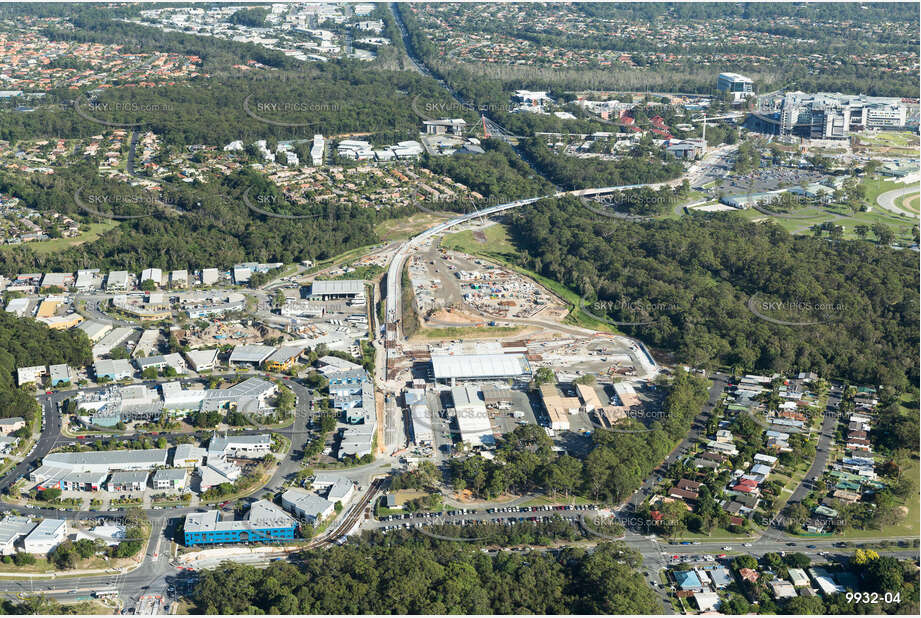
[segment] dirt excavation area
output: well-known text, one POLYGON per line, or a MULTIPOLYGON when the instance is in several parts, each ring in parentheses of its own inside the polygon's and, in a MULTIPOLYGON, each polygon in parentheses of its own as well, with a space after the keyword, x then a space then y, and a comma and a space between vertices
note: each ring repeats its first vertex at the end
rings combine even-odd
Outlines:
POLYGON ((531 279, 510 269, 458 251, 448 250, 431 242, 411 258, 408 270, 418 313, 425 326, 436 327, 454 326, 467 327, 485 324, 495 326, 499 320, 508 319, 524 320, 537 318, 561 321, 567 314, 568 306, 548 290, 531 279))

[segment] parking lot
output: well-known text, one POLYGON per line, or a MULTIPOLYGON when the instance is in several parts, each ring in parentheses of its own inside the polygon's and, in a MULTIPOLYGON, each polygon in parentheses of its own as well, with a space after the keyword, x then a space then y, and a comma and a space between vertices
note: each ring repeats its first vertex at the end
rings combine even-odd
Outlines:
POLYGON ((519 523, 530 523, 534 524, 550 521, 557 517, 574 523, 581 520, 583 516, 594 515, 597 511, 597 505, 563 505, 517 506, 490 508, 484 510, 458 509, 436 512, 408 513, 384 516, 370 527, 386 532, 390 530, 418 528, 424 526, 458 525, 465 526, 484 524, 494 524, 511 525, 519 523))
POLYGON ((728 175, 719 190, 727 196, 741 195, 748 193, 759 193, 784 188, 796 187, 803 183, 809 184, 819 182, 826 178, 826 174, 816 171, 785 167, 773 167, 769 168, 763 168, 746 175, 728 175))

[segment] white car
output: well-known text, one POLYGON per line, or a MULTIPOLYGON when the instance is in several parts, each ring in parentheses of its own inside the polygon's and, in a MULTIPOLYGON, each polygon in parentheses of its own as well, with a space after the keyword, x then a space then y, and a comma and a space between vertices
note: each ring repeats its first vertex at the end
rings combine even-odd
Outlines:
POLYGON ((732 547, 730 546, 725 546, 721 548, 723 549, 721 550, 726 551, 731 551, 732 549, 732 547))
POLYGON ((752 547, 752 544, 750 543, 744 543, 743 546, 746 547, 752 547))

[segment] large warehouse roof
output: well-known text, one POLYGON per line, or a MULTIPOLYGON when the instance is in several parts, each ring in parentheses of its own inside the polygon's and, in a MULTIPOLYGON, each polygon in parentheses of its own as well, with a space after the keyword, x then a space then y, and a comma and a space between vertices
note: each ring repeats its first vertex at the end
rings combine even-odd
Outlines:
POLYGON ((114 471, 121 468, 133 469, 166 465, 168 449, 140 449, 133 450, 95 451, 71 453, 66 452, 52 453, 46 456, 43 460, 44 465, 73 470, 95 471, 94 467, 104 467, 114 471))
POLYGON ((234 347, 229 360, 232 363, 240 362, 261 363, 270 355, 275 351, 275 347, 255 344, 242 344, 234 347))
POLYGON ((311 287, 311 295, 315 296, 334 295, 364 295, 364 281, 360 280, 313 280, 311 287))
POLYGON ((442 379, 458 378, 464 379, 518 377, 531 374, 531 367, 523 354, 475 354, 473 355, 432 355, 431 359, 435 379, 442 379))

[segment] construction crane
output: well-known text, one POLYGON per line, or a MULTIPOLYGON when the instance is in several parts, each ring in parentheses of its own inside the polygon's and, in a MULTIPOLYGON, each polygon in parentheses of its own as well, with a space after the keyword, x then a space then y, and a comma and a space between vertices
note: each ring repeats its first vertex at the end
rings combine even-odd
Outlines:
POLYGON ((705 153, 707 149, 706 134, 707 121, 714 120, 738 118, 745 115, 737 112, 726 115, 710 117, 703 117, 692 119, 693 122, 703 122, 703 127, 702 136, 704 149, 705 153))

